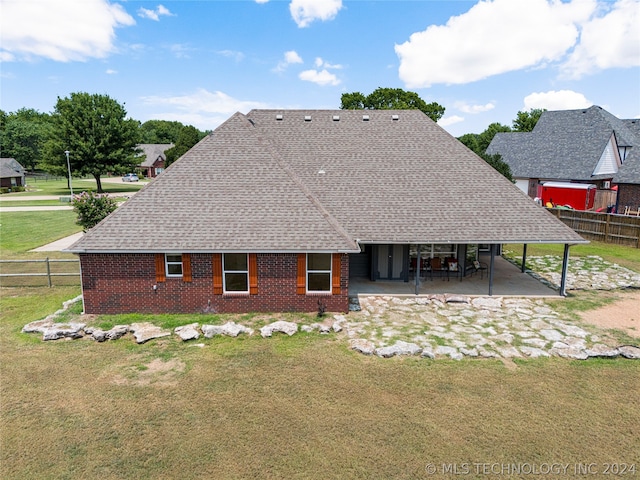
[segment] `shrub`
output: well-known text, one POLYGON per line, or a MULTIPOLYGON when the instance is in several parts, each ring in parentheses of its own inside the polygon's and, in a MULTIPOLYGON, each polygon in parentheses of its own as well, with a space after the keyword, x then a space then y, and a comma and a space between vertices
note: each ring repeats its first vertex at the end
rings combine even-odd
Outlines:
POLYGON ((78 214, 77 224, 82 226, 85 232, 97 224, 111 213, 117 208, 117 202, 106 194, 97 194, 91 192, 83 192, 78 195, 74 195, 71 202, 75 212, 78 214))

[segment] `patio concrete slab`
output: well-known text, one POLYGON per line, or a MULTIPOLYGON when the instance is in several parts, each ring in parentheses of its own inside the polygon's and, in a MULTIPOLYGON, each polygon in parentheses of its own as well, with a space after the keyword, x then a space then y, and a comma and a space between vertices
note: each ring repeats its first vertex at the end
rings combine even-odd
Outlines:
MULTIPOLYGON (((559 291, 549 287, 530 275, 522 272, 518 267, 501 257, 496 256, 494 263, 492 296, 544 297, 559 296, 559 291)), ((489 283, 488 272, 484 272, 483 276, 475 272, 473 276, 444 278, 428 278, 421 279, 417 295, 450 294, 456 294, 470 296, 489 296, 489 283)), ((349 296, 369 296, 382 295, 405 296, 415 296, 415 279, 411 278, 409 282, 397 281, 377 281, 373 282, 363 278, 351 278, 349 282, 349 296)), ((489 258, 482 258, 483 262, 489 264, 489 258)))

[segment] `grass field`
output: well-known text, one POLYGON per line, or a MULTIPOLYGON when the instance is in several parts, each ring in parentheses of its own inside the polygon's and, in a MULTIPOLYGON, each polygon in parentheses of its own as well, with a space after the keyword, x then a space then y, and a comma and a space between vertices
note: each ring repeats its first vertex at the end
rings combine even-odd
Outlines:
POLYGON ((20 334, 20 328, 29 320, 42 317, 79 292, 75 288, 2 291, 2 309, 7 314, 0 328, 0 353, 2 364, 1 478, 17 479, 50 478, 164 479, 231 478, 392 478, 396 479, 443 478, 426 474, 427 463, 442 471, 443 465, 470 463, 514 464, 563 462, 596 464, 601 472, 605 463, 639 463, 640 386, 638 362, 620 360, 577 362, 558 359, 517 362, 515 369, 496 361, 460 361, 369 358, 347 350, 346 343, 333 336, 301 335, 290 337, 203 340, 201 349, 168 338, 140 346, 124 340, 101 344, 85 341, 65 341, 43 344, 36 335, 20 334))
MULTIPOLYGON (((607 464, 635 465, 635 475, 627 469, 626 479, 640 476, 640 362, 621 359, 577 361, 556 358, 503 363, 497 360, 438 360, 366 357, 348 350, 346 340, 337 335, 300 334, 292 336, 201 339, 201 348, 169 337, 138 346, 129 338, 99 344, 88 340, 41 342, 39 335, 20 333, 23 325, 58 310, 63 302, 80 294, 79 286, 46 288, 0 288, 0 479, 66 478, 141 479, 366 479, 584 477, 575 473, 579 465, 589 465, 590 478, 610 478, 604 472, 607 464), (487 466, 502 469, 524 465, 567 464, 567 475, 482 475, 487 466)), ((74 218, 61 216, 41 228, 42 217, 2 217, 2 224, 22 229, 22 234, 0 238, 2 252, 24 257, 35 241, 46 243, 73 226, 74 218)), ((225 316, 162 316, 134 317, 103 316, 94 320, 104 326, 144 319, 166 326, 204 321, 226 322, 225 316)), ((617 258, 639 272, 640 262, 634 249, 592 244, 579 254, 617 258)), ((566 313, 570 317, 574 308, 590 308, 611 301, 611 295, 591 294, 592 304, 569 298, 566 313)), ((41 215, 71 212, 36 212, 41 215)))
MULTIPOLYGON (((32 177, 28 177, 27 182, 28 190, 13 196, 38 196, 43 195, 66 196, 70 194, 66 178, 48 179, 35 179, 32 177)), ((135 191, 140 189, 148 182, 144 181, 136 182, 111 182, 108 176, 101 179, 103 191, 107 193, 118 193, 135 191)), ((75 193, 97 189, 96 183, 93 177, 78 179, 80 178, 72 178, 72 186, 75 193)))

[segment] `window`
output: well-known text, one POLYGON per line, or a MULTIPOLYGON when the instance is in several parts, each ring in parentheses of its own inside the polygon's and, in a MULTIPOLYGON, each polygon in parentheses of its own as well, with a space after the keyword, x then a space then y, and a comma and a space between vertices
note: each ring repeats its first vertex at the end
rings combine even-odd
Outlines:
POLYGON ((165 254, 166 274, 167 277, 181 277, 183 273, 182 254, 165 254))
POLYGON ((332 254, 314 253, 309 253, 307 256, 307 292, 331 292, 332 282, 331 284, 332 274, 332 254))
POLYGON ((223 255, 223 266, 224 292, 249 293, 249 269, 248 254, 227 253, 223 255))

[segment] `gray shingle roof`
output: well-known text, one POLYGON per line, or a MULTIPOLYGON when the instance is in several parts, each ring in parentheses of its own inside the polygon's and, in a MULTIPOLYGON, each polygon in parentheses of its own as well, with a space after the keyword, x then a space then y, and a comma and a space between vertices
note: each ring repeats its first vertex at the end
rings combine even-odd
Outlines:
POLYGON ((4 178, 19 177, 24 175, 24 169, 20 163, 13 158, 0 158, 0 178, 4 178))
MULTIPOLYGON (((532 132, 497 133, 486 151, 490 154, 500 154, 502 158, 510 167, 514 177, 527 178, 556 179, 589 181, 617 177, 612 175, 591 176, 613 133, 619 146, 639 146, 638 128, 633 120, 621 120, 596 105, 586 109, 543 112, 537 124, 532 132)), ((633 175, 633 165, 639 163, 632 158, 619 168, 618 176, 633 175)), ((635 177, 640 183, 640 176, 635 177)))
POLYGON ((420 111, 253 110, 246 115, 235 114, 158 177, 69 249, 75 251, 358 251, 357 243, 504 243, 509 242, 578 243, 585 241, 544 209, 539 207, 517 188, 420 111))
POLYGON ((141 167, 151 167, 158 158, 158 157, 162 157, 162 161, 166 160, 165 151, 173 147, 173 144, 140 144, 136 146, 142 150, 142 154, 140 154, 145 156, 145 158, 140 164, 141 167))

